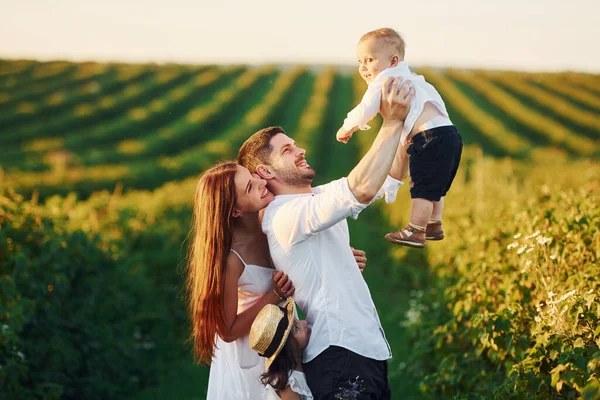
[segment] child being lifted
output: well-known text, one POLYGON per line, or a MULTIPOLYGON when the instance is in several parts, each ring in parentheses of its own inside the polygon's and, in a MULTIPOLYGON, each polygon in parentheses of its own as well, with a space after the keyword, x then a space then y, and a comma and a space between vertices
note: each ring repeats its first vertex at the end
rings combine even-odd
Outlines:
POLYGON ((407 162, 412 182, 410 223, 401 230, 386 234, 385 239, 392 243, 412 247, 423 248, 428 240, 442 240, 444 236, 442 225, 442 216, 444 205, 444 197, 448 191, 455 176, 459 165, 462 151, 462 138, 450 119, 444 103, 436 89, 421 76, 412 73, 404 61, 405 49, 404 39, 394 30, 389 28, 382 28, 367 33, 360 38, 357 48, 358 72, 367 83, 368 88, 359 105, 349 112, 336 136, 338 141, 346 143, 356 131, 370 129, 367 123, 377 115, 380 106, 382 85, 390 77, 400 77, 404 80, 409 80, 415 92, 409 113, 405 121, 401 138, 402 154, 405 167, 407 162))

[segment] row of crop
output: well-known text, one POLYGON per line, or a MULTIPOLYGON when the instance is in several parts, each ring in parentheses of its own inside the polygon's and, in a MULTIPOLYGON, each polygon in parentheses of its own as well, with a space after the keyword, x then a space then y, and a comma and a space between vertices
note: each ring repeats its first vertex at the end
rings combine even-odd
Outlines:
POLYGON ((421 71, 428 81, 438 89, 446 102, 450 103, 461 115, 464 119, 474 126, 479 134, 484 136, 496 146, 504 151, 508 154, 514 156, 522 154, 532 148, 532 143, 521 135, 512 131, 499 120, 488 114, 474 103, 451 81, 444 74, 431 69, 422 69, 421 71))
POLYGON ((34 84, 40 84, 55 78, 55 77, 66 74, 77 69, 77 64, 61 62, 34 62, 22 61, 17 63, 16 67, 19 72, 13 73, 10 71, 14 62, 8 62, 3 70, 4 74, 0 74, 0 90, 21 90, 21 88, 30 87, 34 84))
POLYGON ((478 76, 482 76, 500 84, 524 96, 528 99, 541 105, 552 112, 563 117, 576 125, 582 126, 591 129, 596 133, 596 137, 600 137, 600 119, 597 114, 589 111, 580 109, 569 101, 560 96, 555 95, 543 89, 530 84, 524 80, 510 74, 504 73, 479 73, 478 76))
POLYGON ((456 70, 450 70, 446 73, 450 78, 461 82, 473 88, 510 117, 529 127, 549 139, 551 143, 566 148, 571 152, 578 155, 591 155, 597 150, 594 141, 576 133, 543 115, 532 110, 501 89, 497 86, 485 79, 472 73, 456 70))
POLYGON ((31 69, 34 64, 34 61, 22 60, 1 60, 2 62, 0 65, 0 87, 3 87, 7 79, 16 78, 20 77, 20 75, 24 75, 31 69))
POLYGON ((208 135, 211 139, 173 157, 160 158, 160 165, 170 171, 178 171, 185 174, 181 177, 186 177, 200 170, 204 170, 219 160, 236 158, 239 148, 246 139, 255 132, 271 124, 286 107, 286 100, 295 95, 295 90, 302 76, 306 71, 304 67, 296 67, 280 74, 262 99, 239 119, 235 119, 224 132, 208 135))
POLYGON ((547 76, 540 74, 529 74, 523 78, 525 78, 560 95, 565 96, 570 99, 593 111, 600 112, 600 96, 592 93, 567 81, 562 80, 553 76, 547 76))
MULTIPOLYGON (((93 126, 86 130, 82 129, 65 137, 45 138, 34 139, 30 141, 3 151, 2 163, 5 168, 42 171, 51 167, 52 163, 52 154, 61 149, 67 149, 70 154, 74 152, 97 154, 99 145, 115 142, 129 136, 139 135, 157 129, 163 121, 178 117, 180 112, 175 106, 182 105, 192 107, 194 103, 206 93, 210 93, 215 82, 226 80, 231 71, 223 69, 220 75, 215 69, 200 73, 196 77, 171 90, 166 94, 152 100, 149 104, 149 110, 140 118, 142 107, 135 107, 137 102, 131 103, 132 108, 127 112, 123 111, 120 117, 111 120, 101 121, 98 126, 93 126)), ((57 120, 68 130, 74 117, 71 113, 57 120)), ((128 84, 135 84, 143 79, 143 75, 128 84)), ((107 93, 102 99, 112 99, 107 93)), ((123 94, 117 91, 113 98, 123 94)), ((48 129, 48 126, 42 126, 37 129, 48 129)), ((126 103, 120 102, 121 106, 126 107, 126 103)), ((112 110, 118 109, 118 102, 112 110)))
POLYGON ((92 98, 101 96, 103 91, 111 89, 111 84, 121 84, 115 79, 117 71, 114 69, 107 69, 91 77, 78 81, 72 85, 66 85, 46 96, 27 102, 20 102, 12 107, 8 106, 0 112, 0 123, 6 130, 17 129, 27 125, 33 125, 36 121, 44 121, 86 100, 92 98))
POLYGON ((125 86, 139 82, 154 75, 153 69, 147 68, 115 67, 100 75, 92 78, 83 80, 74 86, 61 88, 44 97, 33 106, 32 113, 18 113, 8 114, 2 124, 8 130, 27 130, 53 121, 71 113, 80 104, 84 104, 104 99, 110 99, 110 96, 122 90, 125 86))
POLYGON ((5 135, 8 144, 19 145, 32 139, 49 138, 61 138, 88 131, 89 127, 106 121, 117 116, 138 105, 146 103, 161 94, 192 78, 192 73, 180 73, 179 71, 163 72, 159 70, 157 74, 149 77, 140 82, 129 84, 120 91, 110 96, 105 96, 93 102, 78 104, 70 113, 63 113, 42 125, 33 125, 21 130, 14 130, 5 135))
MULTIPOLYGON (((113 94, 144 79, 151 77, 160 83, 171 80, 179 74, 188 74, 187 69, 182 71, 165 68, 154 69, 150 68, 122 69, 112 68, 95 76, 85 79, 74 79, 72 84, 61 88, 40 99, 36 104, 30 103, 29 108, 26 112, 11 113, 7 111, 9 121, 15 126, 4 125, 14 131, 30 131, 40 127, 41 123, 52 125, 74 113, 85 112, 91 103, 102 101, 108 106, 112 103, 111 98, 113 94)), ((23 103, 18 104, 19 108, 23 103)))
POLYGON ((282 74, 275 80, 266 96, 241 118, 235 118, 235 124, 219 135, 214 135, 213 139, 193 147, 178 155, 165 157, 158 160, 136 161, 123 166, 118 164, 97 166, 87 168, 73 167, 50 172, 34 173, 17 172, 6 174, 4 181, 6 185, 15 187, 18 191, 27 194, 37 191, 43 197, 53 194, 63 194, 73 191, 86 198, 96 190, 113 188, 116 184, 121 183, 127 188, 152 189, 167 181, 181 179, 194 175, 216 161, 225 157, 234 157, 241 142, 255 130, 260 129, 267 118, 285 105, 281 101, 304 70, 297 68, 282 74))
POLYGON ((143 102, 136 102, 122 109, 118 117, 92 127, 88 130, 80 130, 64 138, 64 146, 84 156, 91 152, 102 153, 106 146, 113 147, 115 143, 123 140, 132 139, 138 136, 149 134, 158 129, 168 121, 179 118, 186 109, 193 107, 197 101, 207 101, 204 97, 226 84, 240 71, 232 67, 232 69, 218 70, 210 69, 182 82, 166 92, 162 92, 154 98, 148 98, 143 102))
POLYGON ((323 140, 319 136, 322 132, 324 122, 328 106, 332 95, 331 90, 336 75, 334 67, 326 67, 318 76, 314 83, 311 96, 299 119, 295 132, 290 132, 291 137, 296 141, 298 146, 305 148, 307 150, 317 148, 319 143, 323 140))
POLYGON ((600 95, 600 79, 598 75, 590 75, 574 73, 568 73, 561 75, 568 82, 570 82, 586 90, 596 94, 596 95, 600 95))
MULTIPOLYGON (((104 149, 96 150, 99 154, 90 157, 88 152, 82 152, 78 157, 84 165, 94 165, 115 162, 129 162, 133 160, 161 156, 173 155, 210 138, 210 123, 225 120, 231 117, 231 110, 236 110, 242 100, 252 93, 269 84, 268 80, 275 71, 271 66, 263 68, 247 70, 239 76, 239 70, 231 71, 225 74, 235 76, 234 80, 228 79, 219 86, 219 90, 211 96, 209 92, 202 88, 202 92, 193 93, 173 103, 169 108, 179 108, 177 115, 169 111, 169 118, 164 118, 161 124, 148 124, 146 115, 136 120, 130 120, 131 128, 140 129, 140 126, 147 125, 146 134, 137 139, 127 130, 122 130, 118 137, 121 141, 104 149), (202 98, 200 104, 196 99, 202 98)), ((140 109, 144 114, 146 109, 140 109)))
POLYGON ((0 105, 3 101, 3 90, 17 86, 32 79, 32 74, 35 64, 33 61, 25 62, 7 61, 3 61, 0 67, 0 105))
POLYGON ((18 87, 14 87, 4 91, 9 96, 8 101, 0 106, 0 111, 4 114, 11 112, 30 114, 36 111, 37 106, 45 97, 50 95, 54 92, 79 85, 83 82, 89 82, 97 77, 107 73, 111 68, 105 64, 66 64, 58 69, 56 74, 48 76, 44 76, 44 79, 33 80, 18 87))

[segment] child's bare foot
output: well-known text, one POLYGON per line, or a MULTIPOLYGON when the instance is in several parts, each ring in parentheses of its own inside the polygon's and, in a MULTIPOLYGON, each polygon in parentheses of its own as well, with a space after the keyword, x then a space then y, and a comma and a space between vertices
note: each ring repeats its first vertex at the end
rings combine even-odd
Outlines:
POLYGON ((438 241, 444 239, 444 232, 442 228, 442 225, 441 220, 440 222, 436 222, 427 224, 426 231, 426 240, 438 241))
POLYGON ((409 223, 406 227, 401 230, 395 232, 389 233, 385 235, 385 239, 390 242, 396 244, 416 248, 421 248, 425 247, 426 241, 426 235, 425 230, 421 230, 414 227, 409 223))

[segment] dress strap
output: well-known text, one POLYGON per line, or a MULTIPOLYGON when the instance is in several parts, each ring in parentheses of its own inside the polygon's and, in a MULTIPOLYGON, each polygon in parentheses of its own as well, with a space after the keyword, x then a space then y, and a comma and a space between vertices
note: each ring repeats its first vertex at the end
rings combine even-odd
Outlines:
POLYGON ((243 264, 244 266, 248 265, 246 263, 240 255, 239 253, 232 249, 230 249, 230 251, 237 255, 237 256, 243 264))

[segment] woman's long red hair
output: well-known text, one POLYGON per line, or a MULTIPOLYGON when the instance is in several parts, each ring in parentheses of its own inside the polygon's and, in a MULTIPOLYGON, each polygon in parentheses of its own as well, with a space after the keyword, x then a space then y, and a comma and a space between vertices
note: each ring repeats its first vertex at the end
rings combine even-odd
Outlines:
POLYGON ((221 334, 224 323, 224 280, 226 261, 232 244, 232 213, 236 200, 234 182, 237 166, 236 162, 225 162, 205 171, 199 179, 196 189, 191 230, 188 238, 189 242, 187 261, 187 291, 189 302, 189 310, 192 327, 191 339, 193 343, 195 362, 210 365, 216 343, 216 334, 221 334))

